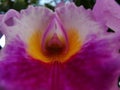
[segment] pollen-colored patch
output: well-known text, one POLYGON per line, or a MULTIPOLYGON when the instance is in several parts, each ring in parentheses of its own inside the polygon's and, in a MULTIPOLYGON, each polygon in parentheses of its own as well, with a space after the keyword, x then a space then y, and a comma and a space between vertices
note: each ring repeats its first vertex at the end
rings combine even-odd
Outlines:
POLYGON ((68 48, 68 52, 64 58, 64 61, 67 61, 70 57, 74 55, 79 51, 80 51, 80 50, 82 46, 82 38, 78 32, 76 31, 78 30, 72 29, 67 31, 70 31, 68 32, 67 33, 69 46, 68 48))
POLYGON ((44 62, 50 62, 46 60, 48 59, 44 56, 43 55, 41 49, 42 51, 41 46, 41 37, 42 37, 41 33, 37 31, 38 32, 33 33, 33 35, 29 38, 28 42, 27 51, 29 55, 33 58, 40 60, 44 62))
POLYGON ((81 41, 82 41, 79 34, 75 31, 77 30, 71 29, 71 31, 70 29, 68 33, 67 31, 68 43, 67 41, 68 45, 65 45, 66 41, 65 43, 65 40, 61 40, 62 39, 64 38, 60 38, 60 40, 61 41, 57 41, 49 39, 47 40, 44 47, 42 47, 42 37, 41 33, 38 32, 38 31, 33 34, 30 38, 28 42, 28 46, 27 51, 30 56, 35 59, 39 60, 43 62, 49 63, 50 62, 56 61, 63 62, 67 61, 70 57, 77 53, 80 49, 82 44, 81 41), (48 43, 51 43, 49 47, 48 44, 48 43), (46 49, 46 52, 44 52, 44 49, 46 49))

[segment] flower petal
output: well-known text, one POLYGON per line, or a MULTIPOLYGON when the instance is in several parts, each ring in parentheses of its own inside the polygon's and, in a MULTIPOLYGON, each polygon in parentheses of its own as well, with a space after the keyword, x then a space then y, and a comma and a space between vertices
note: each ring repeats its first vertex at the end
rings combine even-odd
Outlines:
POLYGON ((97 20, 100 22, 101 22, 107 26, 108 27, 118 32, 119 30, 120 32, 120 11, 119 13, 120 9, 119 3, 118 5, 115 1, 116 0, 96 0, 96 3, 93 9, 93 12, 96 19, 97 20))
POLYGON ((11 32, 13 35, 11 36, 15 37, 17 33, 18 34, 19 32, 19 37, 23 40, 25 41, 23 42, 28 42, 28 39, 31 35, 32 34, 38 31, 44 31, 46 27, 50 21, 50 19, 52 15, 51 11, 49 9, 41 7, 37 8, 35 8, 31 6, 29 6, 29 8, 25 10, 22 10, 20 16, 19 14, 19 18, 15 18, 16 12, 10 11, 6 14, 3 20, 4 21, 5 21, 9 20, 11 16, 13 17, 13 21, 15 24, 16 25, 12 25, 10 28, 8 24, 6 27, 8 31, 9 30, 8 32, 10 36, 11 32), (45 16, 49 16, 47 17, 44 19, 45 16))
MULTIPOLYGON (((42 63, 41 62, 30 59, 26 59, 23 57, 11 57, 9 58, 13 60, 11 61, 7 60, 3 62, 0 63, 0 73, 1 71, 0 78, 0 88, 5 88, 1 90, 44 90, 42 89, 46 90, 49 90, 50 86, 50 80, 49 82, 50 74, 50 69, 49 65, 42 63)), ((7 57, 6 59, 8 59, 7 57)))
MULTIPOLYGON (((26 53, 24 41, 23 43, 19 38, 15 38, 11 43, 9 43, 4 51, 2 58, 0 58, 0 73, 1 71, 0 78, 0 88, 2 88, 6 90, 62 90, 60 89, 58 88, 62 88, 64 87, 58 84, 62 84, 60 81, 60 83, 58 82, 59 78, 61 80, 59 76, 60 73, 59 68, 60 70, 59 64, 53 63, 43 63, 42 61, 31 58, 28 54, 29 53, 26 53), (14 42, 14 46, 13 44, 14 42)), ((65 89, 61 89, 63 90, 65 89)))
POLYGON ((65 75, 64 80, 66 81, 66 85, 70 85, 68 86, 72 88, 68 90, 81 90, 79 89, 85 90, 89 89, 90 90, 117 90, 118 88, 117 84, 118 82, 118 77, 120 73, 116 73, 120 71, 120 55, 117 48, 116 47, 120 48, 120 43, 118 39, 114 38, 107 38, 109 39, 105 39, 96 41, 92 41, 86 46, 84 47, 83 45, 83 49, 79 53, 74 56, 69 60, 68 61, 65 65, 63 71, 64 77, 65 75))
MULTIPOLYGON (((53 12, 50 10, 44 7, 37 7, 29 6, 26 10, 22 10, 19 14, 18 12, 14 10, 10 10, 6 13, 2 19, 1 29, 2 33, 6 35, 6 47, 1 51, 6 50, 7 45, 12 44, 11 42, 12 42, 19 38, 19 40, 25 44, 25 47, 24 47, 28 54, 31 55, 32 52, 33 56, 36 54, 37 56, 37 53, 34 48, 34 47, 38 49, 39 49, 42 39, 41 37, 43 37, 43 33, 44 33, 48 25, 52 19, 53 15, 53 12), (40 45, 39 46, 39 47, 36 46, 40 45)), ((18 47, 16 46, 15 46, 13 47, 18 47)))
POLYGON ((73 3, 69 3, 67 4, 66 4, 60 7, 56 8, 56 10, 55 10, 60 22, 62 23, 63 27, 63 28, 66 32, 68 38, 69 48, 69 53, 68 51, 69 55, 68 56, 70 57, 80 51, 83 45, 87 44, 89 41, 94 40, 99 40, 107 37, 111 37, 112 36, 108 34, 107 31, 106 27, 103 27, 105 26, 95 21, 92 15, 92 11, 90 10, 85 10, 84 7, 80 6, 82 7, 76 7, 73 3))
MULTIPOLYGON (((56 8, 56 10, 55 10, 57 14, 60 19, 60 20, 63 25, 63 26, 67 33, 71 32, 72 33, 77 32, 77 35, 78 33, 80 39, 84 42, 86 42, 90 39, 92 39, 93 34, 94 36, 102 33, 102 28, 103 30, 102 26, 99 25, 94 19, 92 15, 92 14, 91 10, 85 10, 83 6, 79 7, 75 6, 73 3, 69 3, 67 4, 66 4, 60 7, 56 8), (89 38, 90 37, 92 38, 89 38)), ((69 39, 69 34, 68 37, 69 39)))
POLYGON ((1 22, 4 15, 5 14, 1 14, 0 17, 0 22, 1 22))
POLYGON ((72 43, 76 43, 74 47, 71 48, 73 49, 79 45, 80 45, 79 41, 81 41, 82 44, 81 49, 76 48, 79 50, 79 51, 66 62, 64 66, 63 72, 64 82, 66 82, 66 88, 70 87, 69 88, 69 90, 81 90, 79 89, 85 90, 89 89, 90 90, 110 90, 110 85, 115 88, 119 88, 116 86, 114 86, 116 81, 114 74, 111 73, 117 73, 120 69, 119 65, 120 65, 119 47, 120 48, 119 36, 114 36, 117 34, 112 35, 109 33, 107 33, 107 29, 99 23, 97 23, 94 19, 90 10, 86 10, 82 7, 77 8, 72 4, 68 4, 65 6, 56 8, 56 10, 57 14, 61 21, 71 43, 71 37, 73 38, 78 34, 79 38, 78 36, 75 40, 73 39, 74 42, 72 43), (68 33, 72 31, 77 32, 77 34, 72 33, 70 36, 68 33), (77 44, 76 42, 77 40, 77 44), (114 61, 114 65, 113 63, 114 61))
POLYGON ((1 27, 0 27, 3 34, 7 34, 9 32, 11 32, 6 30, 8 30, 7 27, 14 25, 13 17, 19 18, 17 17, 19 17, 19 13, 16 11, 12 9, 10 10, 6 13, 6 14, 2 16, 1 21, 1 27))

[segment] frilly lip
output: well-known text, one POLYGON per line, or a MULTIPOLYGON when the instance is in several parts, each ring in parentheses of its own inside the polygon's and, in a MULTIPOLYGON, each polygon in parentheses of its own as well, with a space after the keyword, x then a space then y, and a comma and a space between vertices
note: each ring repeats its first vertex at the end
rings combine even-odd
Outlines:
MULTIPOLYGON (((64 58, 60 58, 61 60, 63 59, 63 61, 68 59, 69 58, 78 51, 80 50, 81 46, 81 39, 78 33, 76 32, 79 30, 75 30, 78 28, 74 28, 74 27, 70 29, 64 28, 64 26, 62 22, 60 17, 56 11, 54 12, 44 7, 37 7, 29 6, 26 10, 22 10, 19 14, 17 11, 13 10, 9 10, 4 16, 2 20, 2 26, 1 24, 2 33, 6 35, 6 46, 7 48, 7 44, 11 43, 15 38, 19 37, 22 42, 26 45, 26 48, 25 48, 27 52, 31 57, 36 59, 41 60, 48 62, 50 61, 51 57, 49 58, 45 56, 41 53, 43 49, 40 48, 45 48, 46 40, 49 40, 47 39, 52 38, 53 34, 56 33, 61 43, 65 49, 64 51, 66 52, 67 51, 68 53, 68 47, 69 49, 69 53, 64 58), (74 34, 76 35, 71 38, 71 36, 72 34, 74 34), (65 30, 70 30, 70 32, 69 32, 65 30), (74 44, 72 43, 75 42, 74 44), (76 47, 74 46, 77 45, 76 47), (76 49, 73 49, 74 48, 76 49)), ((66 6, 64 6, 64 8, 68 7, 73 6, 73 9, 76 9, 75 5, 73 3, 66 6)), ((56 55, 54 59, 52 56, 52 60, 57 58, 56 57, 56 55)), ((71 17, 68 18, 71 19, 71 17)), ((81 9, 83 9, 82 7, 81 9)), ((58 9, 57 11, 59 11, 58 9)), ((61 57, 61 55, 59 56, 61 57)))
POLYGON ((96 21, 93 16, 94 12, 93 14, 91 10, 85 10, 83 6, 79 7, 77 7, 72 3, 68 4, 65 4, 61 6, 56 8, 54 12, 44 7, 37 7, 29 6, 26 10, 22 10, 19 14, 17 11, 13 10, 8 11, 2 18, 3 18, 1 21, 1 31, 5 34, 7 38, 6 43, 7 44, 11 43, 16 37, 19 37, 23 42, 26 46, 25 50, 32 58, 48 62, 52 61, 53 59, 57 59, 57 61, 60 57, 60 61, 66 61, 75 54, 79 52, 84 44, 85 44, 92 40, 99 40, 107 37, 108 39, 109 35, 105 33, 106 28, 101 24, 97 22, 96 21), (52 42, 55 46, 55 48, 50 46, 49 49, 53 48, 56 49, 63 47, 62 48, 64 52, 66 52, 68 53, 64 55, 62 54, 57 58, 55 57, 57 56, 51 58, 48 54, 48 56, 43 55, 44 50, 46 54, 46 44, 50 43, 49 44, 52 42), (56 37, 57 35, 56 41, 53 42, 52 38, 56 33, 56 37))
POLYGON ((36 59, 40 60, 44 62, 52 62, 56 61, 63 62, 67 61, 70 57, 76 53, 77 53, 78 50, 80 50, 81 42, 79 38, 79 34, 77 34, 77 32, 71 29, 69 33, 65 31, 64 27, 61 23, 61 22, 57 16, 55 16, 52 20, 47 27, 45 31, 42 36, 39 32, 37 32, 31 36, 30 40, 29 41, 27 50, 29 55, 36 59), (73 38, 71 38, 71 34, 73 33, 74 34, 73 38), (77 47, 73 47, 77 44, 78 44, 77 47), (34 38, 37 36, 39 36, 38 38, 34 38), (39 40, 39 44, 38 42, 39 40), (74 44, 73 42, 74 40, 74 44))

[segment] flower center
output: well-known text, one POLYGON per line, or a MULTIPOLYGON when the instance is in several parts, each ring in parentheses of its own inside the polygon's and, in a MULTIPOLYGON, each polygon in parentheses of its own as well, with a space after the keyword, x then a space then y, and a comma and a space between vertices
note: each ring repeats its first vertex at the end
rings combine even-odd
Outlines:
POLYGON ((76 53, 81 49, 82 44, 82 40, 76 29, 74 29, 64 30, 64 29, 57 19, 53 19, 49 25, 46 29, 45 31, 41 32, 39 32, 43 30, 38 30, 32 34, 28 42, 27 53, 28 51, 28 53, 31 57, 44 62, 48 63, 56 61, 61 62, 65 62, 76 53))
POLYGON ((45 47, 45 52, 44 53, 50 56, 54 56, 55 54, 55 56, 61 54, 65 51, 66 46, 65 45, 62 41, 60 41, 57 35, 58 34, 54 34, 52 38, 50 40, 46 42, 45 47))
POLYGON ((48 57, 50 61, 61 61, 61 57, 63 57, 66 53, 67 51, 68 53, 68 46, 69 48, 68 43, 66 33, 57 19, 55 19, 57 18, 53 19, 47 28, 43 35, 41 45, 41 50, 43 54, 47 59, 48 57))

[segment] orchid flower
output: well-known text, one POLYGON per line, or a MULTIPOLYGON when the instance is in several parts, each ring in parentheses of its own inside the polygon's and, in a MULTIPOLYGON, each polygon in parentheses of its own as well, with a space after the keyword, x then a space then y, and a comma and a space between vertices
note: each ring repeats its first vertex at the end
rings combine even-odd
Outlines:
MULTIPOLYGON (((30 6, 26 9, 21 11, 20 13, 14 10, 10 10, 2 17, 0 25, 0 29, 2 33, 6 35, 6 44, 4 48, 0 52, 0 90, 118 90, 118 80, 120 73, 120 55, 119 51, 120 47, 120 32, 115 33, 107 32, 108 28, 114 27, 116 24, 120 26, 120 22, 113 22, 108 19, 109 13, 105 15, 104 19, 104 12, 100 8, 102 7, 97 7, 98 3, 102 3, 101 5, 107 4, 108 0, 104 1, 105 0, 98 0, 93 10, 86 9, 82 6, 78 7, 71 3, 65 4, 56 8, 54 12, 47 8, 41 6, 37 7, 30 6), (99 16, 99 11, 97 10, 101 10, 100 13, 102 12, 101 16, 99 16)), ((113 14, 109 17, 113 18, 118 16, 113 14)), ((116 31, 118 31, 119 26, 118 28, 112 28, 116 31)), ((103 9, 107 10, 107 6, 103 9)), ((115 20, 120 21, 120 18, 115 20)), ((115 5, 112 1, 111 4, 115 5)), ((117 6, 118 10, 120 7, 117 6)))

